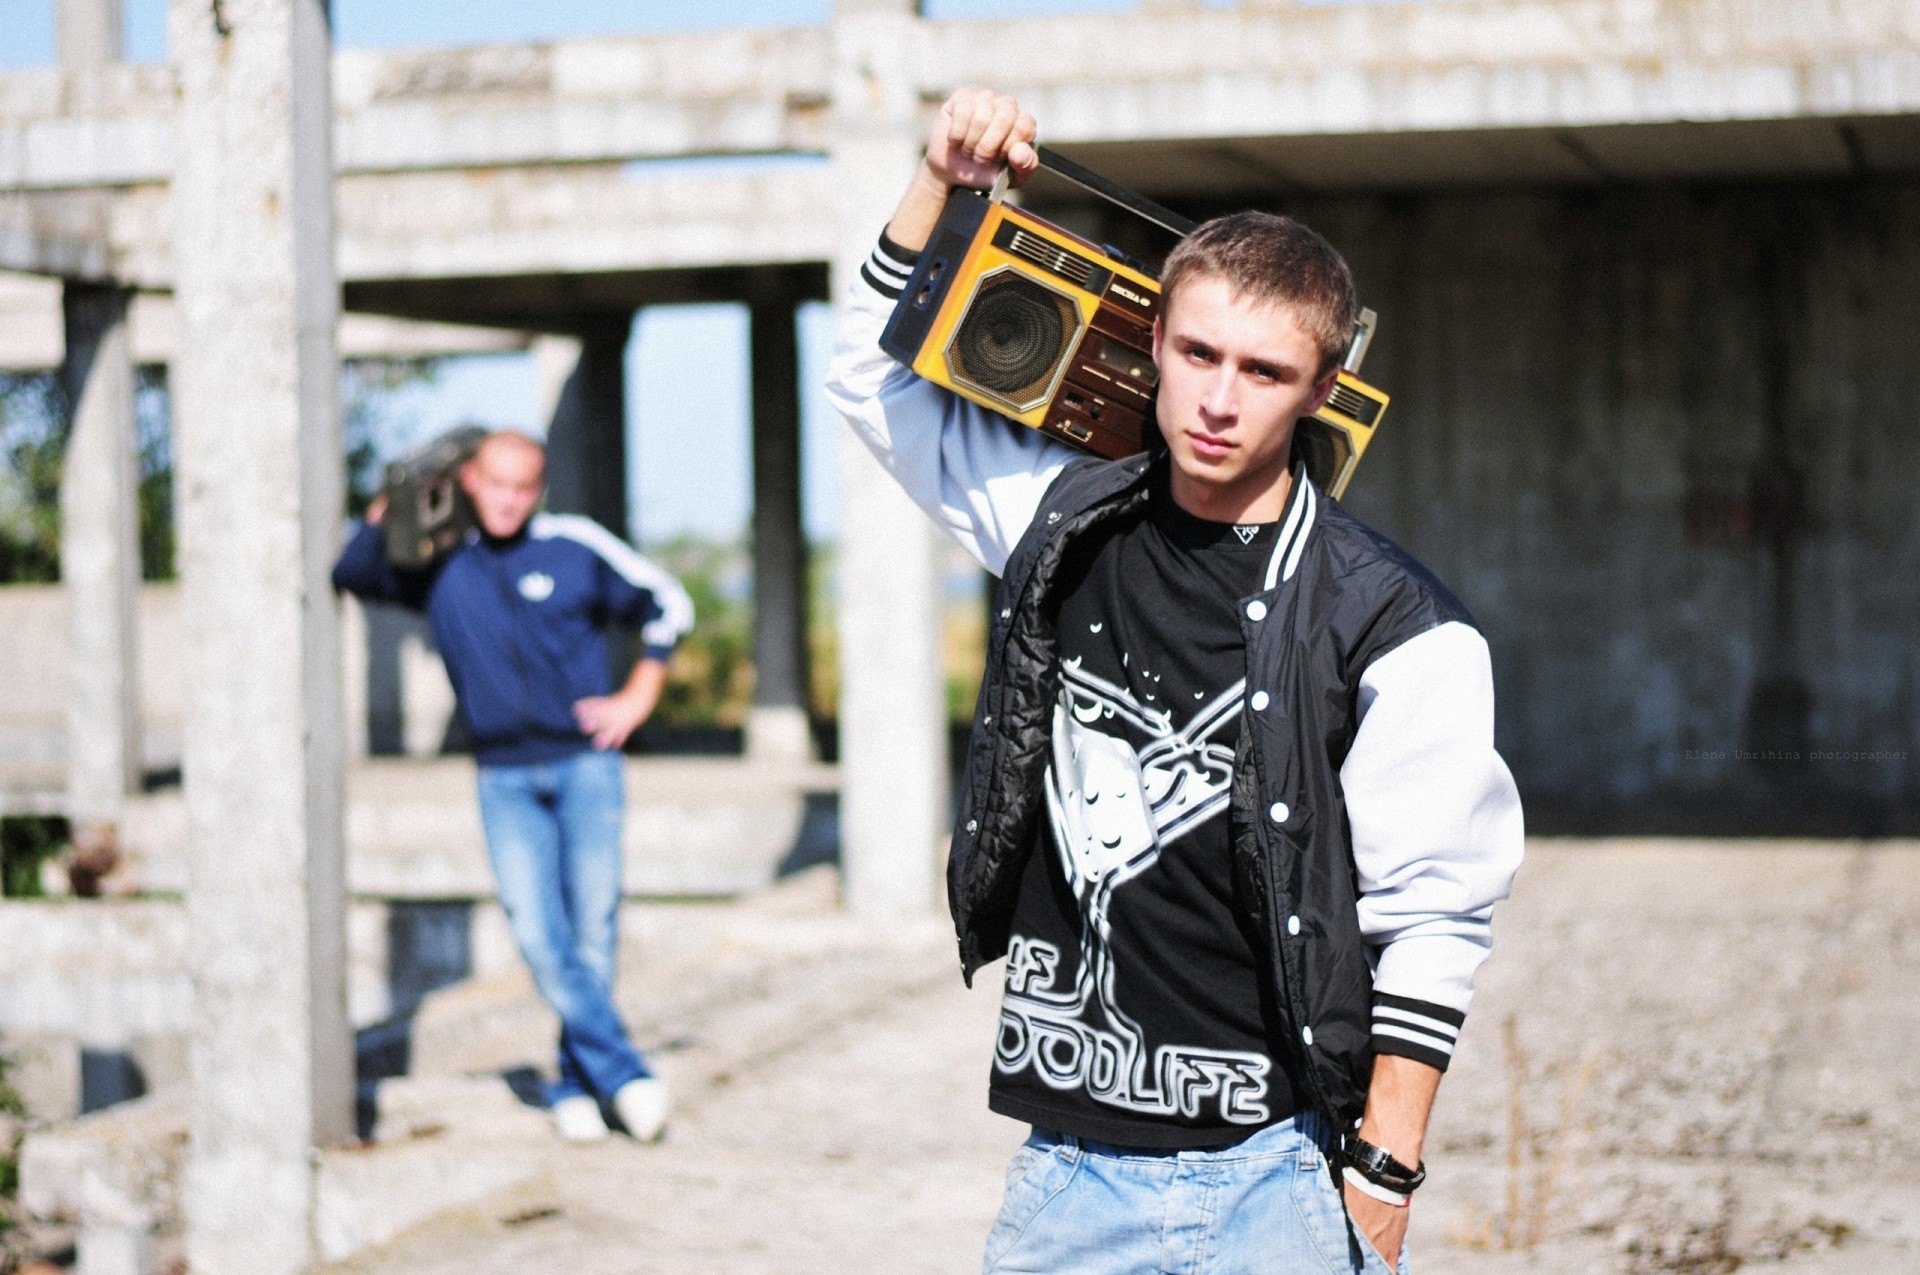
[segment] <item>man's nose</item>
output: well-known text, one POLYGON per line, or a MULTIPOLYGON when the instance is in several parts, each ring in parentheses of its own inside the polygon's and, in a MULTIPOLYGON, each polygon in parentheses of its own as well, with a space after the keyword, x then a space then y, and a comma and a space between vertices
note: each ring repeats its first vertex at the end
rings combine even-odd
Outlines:
POLYGON ((1230 419, 1237 414, 1237 403, 1235 393, 1235 379, 1230 368, 1223 367, 1216 369, 1205 387, 1201 402, 1202 409, 1212 418, 1230 419))

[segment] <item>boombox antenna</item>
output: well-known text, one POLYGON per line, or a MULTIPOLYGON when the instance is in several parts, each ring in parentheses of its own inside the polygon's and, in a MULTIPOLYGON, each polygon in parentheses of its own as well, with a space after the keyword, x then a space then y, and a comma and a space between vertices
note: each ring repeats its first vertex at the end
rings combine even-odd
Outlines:
MULTIPOLYGON (((1158 204, 1142 195, 1074 162, 1045 146, 1036 146, 1040 166, 1163 228, 1180 237, 1190 234, 1197 227, 1195 222, 1158 204)), ((1002 182, 996 182, 996 192, 1003 189, 1002 182)))

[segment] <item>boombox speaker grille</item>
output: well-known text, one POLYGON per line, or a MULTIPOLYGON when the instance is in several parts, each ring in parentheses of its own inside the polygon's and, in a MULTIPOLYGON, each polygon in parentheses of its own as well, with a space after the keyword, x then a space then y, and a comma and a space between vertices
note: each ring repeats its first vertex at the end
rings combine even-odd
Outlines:
POLYGON ((1023 412, 1048 400, 1080 328, 1079 310, 1071 298, 1029 276, 1005 268, 982 278, 947 347, 947 364, 957 380, 1006 401, 1011 409, 1023 412))

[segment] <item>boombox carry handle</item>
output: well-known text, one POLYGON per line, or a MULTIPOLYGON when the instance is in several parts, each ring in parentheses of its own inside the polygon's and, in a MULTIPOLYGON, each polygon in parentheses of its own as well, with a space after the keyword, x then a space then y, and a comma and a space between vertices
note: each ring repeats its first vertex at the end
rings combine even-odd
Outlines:
MULTIPOLYGON (((1197 227, 1195 222, 1158 204, 1142 195, 1074 162, 1045 146, 1035 146, 1040 167, 1080 186, 1128 211, 1181 237, 1188 235, 1197 227)), ((1004 196, 1010 174, 1003 167, 992 189, 992 198, 997 201, 1004 196)))

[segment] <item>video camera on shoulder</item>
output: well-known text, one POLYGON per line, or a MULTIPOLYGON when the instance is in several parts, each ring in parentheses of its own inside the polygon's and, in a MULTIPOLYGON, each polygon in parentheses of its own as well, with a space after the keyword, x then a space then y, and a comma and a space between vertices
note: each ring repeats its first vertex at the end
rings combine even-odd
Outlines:
POLYGON ((389 563, 399 570, 421 570, 432 566, 460 545, 469 530, 477 526, 477 515, 459 480, 461 467, 470 459, 490 431, 470 424, 452 429, 402 455, 387 466, 382 492, 388 504, 383 522, 389 563))

